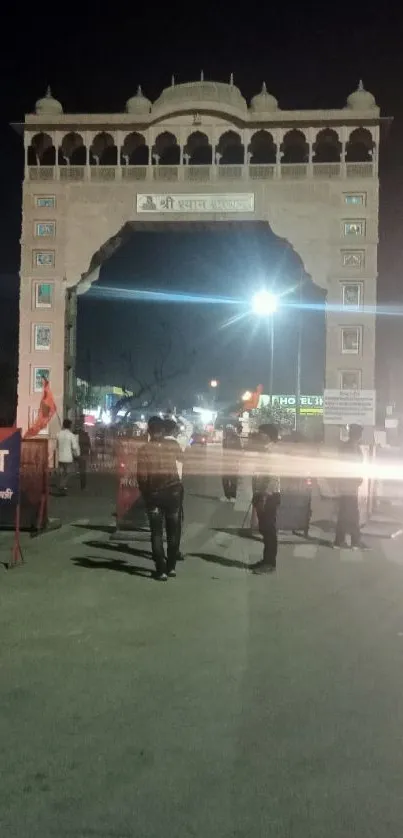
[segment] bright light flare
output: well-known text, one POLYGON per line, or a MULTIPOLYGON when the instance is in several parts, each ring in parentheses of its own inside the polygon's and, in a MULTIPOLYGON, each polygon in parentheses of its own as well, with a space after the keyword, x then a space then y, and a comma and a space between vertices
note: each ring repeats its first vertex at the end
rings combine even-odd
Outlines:
POLYGON ((244 393, 242 396, 242 400, 245 401, 249 401, 252 397, 252 392, 248 390, 244 392, 244 393))
POLYGON ((210 381, 210 387, 214 389, 216 389, 217 388, 219 383, 218 380, 214 379, 210 381))
POLYGON ((255 315, 263 317, 272 315, 277 311, 278 305, 278 300, 276 296, 266 290, 262 290, 254 295, 252 299, 252 310, 255 315))

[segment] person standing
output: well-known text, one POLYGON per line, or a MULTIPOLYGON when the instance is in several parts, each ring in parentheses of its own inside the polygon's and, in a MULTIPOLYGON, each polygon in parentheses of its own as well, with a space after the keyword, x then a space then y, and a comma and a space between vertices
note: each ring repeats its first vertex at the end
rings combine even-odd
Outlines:
MULTIPOLYGON (((180 447, 183 455, 184 455, 184 447, 180 443, 178 439, 179 433, 179 428, 175 420, 169 418, 165 420, 165 439, 169 441, 170 440, 176 441, 180 447)), ((178 472, 181 483, 181 499, 179 525, 179 541, 180 543, 183 528, 184 512, 184 497, 183 474, 183 460, 181 459, 176 462, 178 472)), ((182 561, 184 560, 184 556, 179 548, 177 560, 182 561)))
POLYGON ((151 535, 152 554, 156 569, 156 578, 161 581, 166 581, 168 576, 175 577, 181 537, 181 507, 183 495, 182 483, 178 471, 177 462, 183 460, 182 451, 176 439, 165 439, 166 430, 164 421, 158 417, 152 417, 148 424, 149 442, 142 446, 139 452, 137 464, 137 477, 139 488, 144 500, 150 525, 151 535), (164 550, 164 524, 165 524, 167 543, 167 556, 164 550))
POLYGON ((58 463, 59 489, 63 494, 67 494, 67 482, 69 474, 72 470, 74 460, 80 456, 80 450, 78 440, 75 434, 71 431, 72 423, 70 419, 64 419, 62 428, 57 435, 56 440, 58 463))
MULTIPOLYGON (((334 549, 340 549, 347 548, 346 535, 351 536, 351 549, 368 549, 361 539, 358 491, 362 481, 362 476, 355 474, 351 476, 344 474, 339 482, 338 512, 335 536, 334 549)), ((342 444, 340 453, 347 470, 351 464, 361 465, 363 458, 360 445, 363 429, 360 425, 350 424, 348 440, 342 444)))
POLYGON ((252 477, 252 503, 257 515, 259 531, 263 538, 264 548, 262 560, 252 566, 252 572, 257 573, 262 573, 275 571, 277 563, 278 542, 277 531, 277 511, 280 504, 280 478, 272 472, 270 460, 270 453, 278 439, 278 431, 276 426, 272 424, 264 424, 259 427, 259 437, 262 455, 259 466, 252 477))
POLYGON ((224 495, 223 499, 231 502, 236 500, 238 483, 239 457, 239 453, 242 449, 242 445, 240 435, 242 429, 241 425, 234 426, 228 424, 224 430, 223 439, 224 463, 224 472, 222 480, 224 495))
POLYGON ((78 432, 78 441, 80 450, 80 454, 78 458, 78 465, 80 484, 81 490, 85 490, 87 485, 87 478, 88 464, 90 460, 91 452, 91 442, 90 437, 82 420, 78 432))

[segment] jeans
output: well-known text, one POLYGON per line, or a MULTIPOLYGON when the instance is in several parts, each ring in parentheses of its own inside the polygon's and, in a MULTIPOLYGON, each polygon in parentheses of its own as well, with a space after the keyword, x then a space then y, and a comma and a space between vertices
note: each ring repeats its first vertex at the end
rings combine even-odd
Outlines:
POLYGON ((58 477, 59 487, 60 491, 66 491, 68 478, 71 472, 72 468, 72 463, 59 462, 58 469, 58 477))
POLYGON ((86 488, 87 482, 87 469, 88 457, 85 455, 80 455, 78 459, 78 469, 80 481, 80 486, 83 491, 86 488))
POLYGON ((237 486, 238 480, 237 476, 224 476, 222 479, 223 488, 224 494, 227 499, 236 499, 237 491, 237 486))
POLYGON ((358 497, 357 493, 349 495, 343 495, 339 497, 338 515, 336 527, 335 543, 338 547, 345 543, 347 534, 351 536, 351 547, 358 546, 361 541, 359 515, 358 497))
POLYGON ((276 492, 275 494, 258 496, 253 502, 256 509, 258 519, 259 531, 263 538, 264 545, 263 562, 268 565, 274 567, 276 566, 276 561, 278 548, 277 527, 277 511, 280 501, 280 495, 276 492))
POLYGON ((152 500, 146 502, 148 516, 151 533, 152 556, 155 563, 157 573, 165 573, 175 569, 179 552, 181 533, 183 492, 181 488, 173 490, 167 489, 152 500), (165 558, 164 545, 164 522, 166 531, 167 547, 167 555, 165 558))

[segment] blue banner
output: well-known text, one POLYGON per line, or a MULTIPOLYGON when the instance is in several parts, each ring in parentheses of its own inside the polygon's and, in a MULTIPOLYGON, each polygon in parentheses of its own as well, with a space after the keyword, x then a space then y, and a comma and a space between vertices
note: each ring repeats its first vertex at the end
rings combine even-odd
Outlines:
POLYGON ((21 450, 21 431, 13 428, 0 428, 0 506, 5 507, 17 506, 19 498, 20 468, 21 450))

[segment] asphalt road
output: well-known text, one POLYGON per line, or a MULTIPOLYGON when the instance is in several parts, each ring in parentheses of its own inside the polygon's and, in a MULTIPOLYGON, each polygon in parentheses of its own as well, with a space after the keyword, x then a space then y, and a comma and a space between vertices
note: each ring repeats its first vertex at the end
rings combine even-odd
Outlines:
POLYGON ((62 503, 66 522, 60 530, 25 543, 26 566, 1 574, 0 644, 0 733, 1 749, 0 834, 6 838, 106 837, 127 838, 182 836, 230 838, 311 838, 400 837, 403 815, 401 734, 403 719, 403 542, 374 540, 370 553, 332 552, 318 531, 307 545, 287 536, 282 539, 277 575, 260 577, 248 572, 248 565, 260 557, 261 543, 237 535, 242 513, 217 500, 218 480, 188 477, 184 546, 186 557, 176 579, 162 585, 151 580, 148 544, 142 540, 129 547, 112 543, 107 527, 113 522, 113 481, 92 479, 86 500, 73 488, 72 497, 53 502, 56 510, 62 503))

